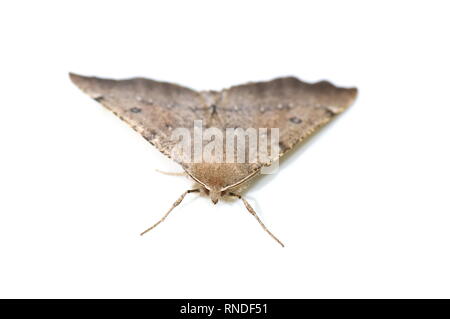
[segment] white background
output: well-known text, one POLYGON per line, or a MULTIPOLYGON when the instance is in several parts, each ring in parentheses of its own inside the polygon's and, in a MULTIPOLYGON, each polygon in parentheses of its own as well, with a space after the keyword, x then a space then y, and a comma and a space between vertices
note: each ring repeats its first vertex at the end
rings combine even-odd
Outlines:
POLYGON ((0 4, 0 110, 0 297, 73 297, 204 298, 229 297, 273 298, 354 297, 450 297, 450 215, 449 192, 450 181, 449 28, 449 8, 445 1, 376 1, 285 2, 281 1, 72 1, 11 1, 0 4), (219 89, 243 82, 265 80, 290 74, 307 81, 329 80, 340 86, 358 86, 360 96, 351 108, 281 163, 278 174, 257 179, 246 195, 270 229, 287 244, 283 250, 264 232, 240 202, 213 204, 208 199, 191 195, 156 229, 142 238, 139 233, 159 219, 191 182, 185 178, 161 175, 154 170, 181 171, 118 118, 78 90, 68 79, 67 72, 116 78, 139 76, 178 83, 197 89, 219 89))

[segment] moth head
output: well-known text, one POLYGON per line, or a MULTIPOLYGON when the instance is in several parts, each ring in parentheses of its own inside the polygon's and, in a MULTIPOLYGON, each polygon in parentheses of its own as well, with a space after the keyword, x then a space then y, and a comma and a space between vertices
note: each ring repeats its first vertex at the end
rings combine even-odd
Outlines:
POLYGON ((213 204, 217 204, 217 203, 221 196, 221 191, 210 190, 209 193, 209 195, 213 203, 213 204))

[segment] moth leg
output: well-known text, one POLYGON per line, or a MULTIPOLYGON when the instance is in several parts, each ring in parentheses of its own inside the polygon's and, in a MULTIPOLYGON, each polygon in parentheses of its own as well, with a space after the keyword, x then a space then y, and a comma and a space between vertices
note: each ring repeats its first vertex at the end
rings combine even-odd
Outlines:
POLYGON ((238 194, 233 193, 229 193, 230 196, 235 197, 236 197, 242 200, 244 204, 247 209, 256 219, 264 230, 276 241, 283 247, 284 247, 284 244, 276 237, 272 234, 260 219, 253 208, 252 207, 247 201, 247 200, 240 195, 238 194))
POLYGON ((186 176, 187 174, 187 173, 183 171, 184 172, 167 172, 156 169, 154 170, 157 172, 165 175, 174 176, 186 176))
POLYGON ((200 189, 192 189, 186 191, 174 202, 172 206, 166 214, 156 223, 152 226, 147 229, 140 234, 141 236, 148 232, 154 228, 162 222, 163 222, 173 209, 181 203, 187 194, 195 192, 200 192, 200 189))

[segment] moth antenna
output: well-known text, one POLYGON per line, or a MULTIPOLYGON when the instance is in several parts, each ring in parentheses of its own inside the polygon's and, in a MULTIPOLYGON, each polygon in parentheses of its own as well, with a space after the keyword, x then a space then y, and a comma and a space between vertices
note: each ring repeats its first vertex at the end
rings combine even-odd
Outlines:
POLYGON ((187 175, 186 172, 167 172, 156 169, 154 170, 157 172, 165 175, 174 176, 185 176, 187 175))
POLYGON ((275 236, 272 234, 260 219, 253 208, 252 207, 245 198, 244 198, 240 195, 233 193, 229 193, 230 196, 236 197, 242 200, 244 204, 247 209, 256 219, 264 230, 277 242, 283 247, 285 247, 283 243, 275 236))
POLYGON ((152 226, 147 229, 140 234, 141 236, 148 232, 164 221, 174 208, 180 204, 183 200, 187 194, 195 192, 200 192, 200 189, 191 189, 193 190, 188 190, 183 193, 173 204, 172 206, 166 214, 156 223, 152 226))

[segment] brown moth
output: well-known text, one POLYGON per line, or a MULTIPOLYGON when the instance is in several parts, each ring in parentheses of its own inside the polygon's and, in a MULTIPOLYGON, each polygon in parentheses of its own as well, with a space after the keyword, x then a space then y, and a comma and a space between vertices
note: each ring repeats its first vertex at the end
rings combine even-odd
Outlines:
MULTIPOLYGON (((241 185, 261 172, 262 168, 271 164, 301 141, 351 105, 357 94, 357 88, 339 88, 326 81, 311 84, 303 82, 293 77, 278 78, 271 81, 243 84, 219 91, 196 91, 179 85, 142 78, 135 78, 123 80, 116 80, 82 76, 70 73, 70 78, 79 88, 130 125, 161 152, 178 162, 187 174, 198 184, 196 188, 186 191, 175 202, 167 213, 155 224, 142 233, 143 234, 160 224, 188 193, 198 192, 209 196, 214 204, 223 196, 240 198, 247 209, 257 220, 266 232, 280 244, 284 246, 265 226, 250 205, 236 190, 241 185), (194 161, 183 160, 183 156, 174 158, 173 151, 178 141, 171 138, 174 128, 189 128, 194 135, 194 123, 200 119, 206 128, 217 128, 223 132, 227 128, 279 128, 279 140, 277 157, 254 162, 194 161)), ((246 150, 247 155, 252 153, 256 150, 248 146, 246 150)))

